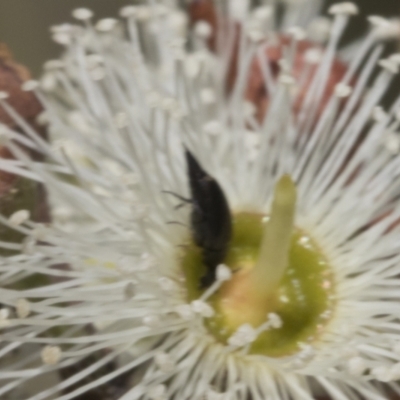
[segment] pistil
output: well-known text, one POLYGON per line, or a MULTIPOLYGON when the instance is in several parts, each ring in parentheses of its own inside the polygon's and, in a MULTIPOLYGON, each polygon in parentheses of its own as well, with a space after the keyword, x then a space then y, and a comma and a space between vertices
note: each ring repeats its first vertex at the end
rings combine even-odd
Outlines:
POLYGON ((253 288, 259 298, 269 299, 278 288, 289 262, 289 253, 294 224, 297 195, 297 190, 294 183, 289 175, 283 175, 276 184, 269 220, 265 225, 259 256, 256 264, 251 273, 253 288))

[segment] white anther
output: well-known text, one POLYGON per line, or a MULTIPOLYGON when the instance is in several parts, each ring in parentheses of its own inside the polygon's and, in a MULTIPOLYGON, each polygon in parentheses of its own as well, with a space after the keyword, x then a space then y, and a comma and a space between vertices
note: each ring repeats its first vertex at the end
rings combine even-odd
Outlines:
POLYGON ((320 63, 322 61, 323 57, 323 51, 319 48, 311 48, 307 50, 306 50, 304 54, 304 58, 305 62, 312 65, 316 65, 320 63))
POLYGON ((29 220, 30 216, 30 212, 28 210, 22 209, 24 210, 19 210, 15 212, 10 216, 8 220, 11 225, 18 226, 29 220))
POLYGON ((201 300, 196 300, 191 303, 192 310, 196 313, 200 315, 205 318, 210 318, 214 316, 215 312, 213 308, 207 303, 201 300))
POLYGON ((152 16, 151 10, 150 7, 146 6, 138 6, 136 10, 135 16, 138 21, 145 22, 149 20, 152 16))
POLYGON ((283 303, 287 303, 289 302, 289 298, 285 295, 281 295, 279 298, 279 300, 283 303))
POLYGON ((51 26, 50 31, 53 33, 72 33, 76 28, 77 27, 69 23, 62 23, 62 24, 51 26))
POLYGON ((9 93, 8 93, 4 91, 0 91, 0 100, 4 100, 8 98, 9 97, 9 93))
POLYGON ((124 298, 125 300, 129 300, 131 299, 135 296, 136 292, 136 284, 133 282, 128 282, 124 289, 124 298))
POLYGON ((93 129, 85 115, 80 112, 81 111, 75 110, 68 113, 68 121, 74 128, 83 133, 91 133, 93 129))
POLYGON ((163 372, 168 373, 174 371, 175 367, 175 364, 171 357, 168 353, 163 352, 159 352, 158 354, 157 352, 154 358, 154 361, 158 368, 163 372))
POLYGON ((145 316, 142 320, 143 324, 149 327, 153 328, 158 326, 160 322, 160 318, 158 316, 154 315, 150 315, 149 316, 145 316))
POLYGON ((374 121, 378 123, 383 122, 387 119, 388 115, 381 106, 375 106, 372 112, 372 117, 374 121))
POLYGON ((329 37, 332 27, 332 23, 330 19, 325 17, 316 17, 310 24, 307 30, 309 38, 318 43, 324 43, 329 37))
POLYGON ((368 20, 371 25, 375 28, 381 29, 385 29, 389 27, 390 26, 390 22, 388 19, 381 16, 371 15, 373 16, 368 16, 367 20, 368 20))
POLYGON ((96 29, 101 32, 108 32, 113 30, 116 26, 118 22, 116 19, 112 18, 106 18, 99 20, 96 24, 96 29))
POLYGON ((160 384, 148 390, 148 397, 152 400, 163 400, 165 399, 166 391, 166 386, 162 384, 160 384))
POLYGON ((21 85, 21 89, 24 91, 31 91, 37 89, 39 85, 39 82, 36 80, 28 80, 21 85))
POLYGON ((52 40, 56 43, 64 46, 68 46, 72 41, 72 37, 70 34, 66 33, 57 33, 52 35, 52 40))
POLYGON ((399 65, 396 61, 392 61, 394 60, 389 58, 388 59, 384 59, 380 60, 378 64, 389 72, 396 74, 399 72, 399 65))
POLYGON ((217 267, 216 273, 216 277, 218 281, 222 282, 230 280, 232 276, 232 272, 230 268, 224 264, 219 264, 217 267))
POLYGON ((337 84, 334 91, 336 96, 339 98, 345 98, 349 96, 352 92, 352 87, 344 83, 341 83, 337 84))
POLYGON ((43 111, 36 117, 35 121, 38 125, 43 126, 47 126, 50 122, 49 118, 49 114, 45 111, 43 111))
POLYGON ((192 309, 191 305, 187 304, 181 304, 175 308, 175 310, 180 317, 185 320, 189 320, 193 319, 194 315, 193 309, 192 309))
POLYGON ((364 359, 360 357, 352 357, 347 363, 347 369, 351 375, 358 376, 359 376, 363 375, 367 368, 367 367, 366 363, 364 359))
POLYGON ((31 312, 31 305, 29 301, 23 298, 20 299, 16 301, 16 312, 18 317, 20 318, 24 318, 28 317, 31 312))
POLYGON ((283 322, 281 318, 278 314, 274 313, 269 313, 267 316, 269 322, 272 328, 276 329, 280 329, 283 325, 283 322))
MULTIPOLYGON (((319 315, 323 319, 328 319, 332 316, 332 312, 331 310, 327 310, 319 315)), ((328 281, 324 281, 324 283, 322 287, 325 289, 327 289, 331 288, 332 284, 331 282, 327 280, 328 281)))
MULTIPOLYGON (((389 133, 384 139, 384 144, 387 150, 394 155, 399 154, 400 150, 400 138, 399 134, 393 133, 389 133)), ((400 354, 400 347, 399 349, 399 356, 400 354)))
POLYGON ((215 91, 211 88, 202 88, 200 92, 200 98, 202 102, 206 105, 210 105, 216 102, 216 96, 215 91))
POLYGON ((172 279, 165 277, 161 277, 159 278, 158 279, 158 283, 160 287, 163 291, 170 292, 175 290, 179 287, 178 286, 172 279))
POLYGON ((44 347, 41 353, 41 357, 44 364, 50 365, 54 365, 58 363, 60 361, 62 353, 60 347, 56 346, 49 346, 51 345, 44 347))
POLYGON ((222 133, 223 131, 223 127, 219 121, 213 120, 208 122, 203 126, 203 128, 204 132, 212 136, 216 136, 222 133))
POLYGON ((211 37, 212 33, 212 27, 208 22, 204 21, 199 21, 195 24, 194 28, 194 32, 196 36, 200 38, 205 40, 211 37))
POLYGON ((253 17, 258 21, 262 23, 264 23, 270 19, 273 15, 274 11, 273 7, 267 5, 265 6, 261 6, 254 9, 253 13, 253 17))
POLYGON ((338 3, 331 6, 328 11, 330 15, 336 15, 340 14, 345 15, 357 15, 359 11, 359 10, 356 4, 351 2, 341 2, 343 3, 338 3))
POLYGON ((300 41, 306 39, 307 35, 305 30, 303 28, 296 26, 294 26, 287 29, 287 33, 291 36, 297 41, 300 41))
POLYGON ((241 347, 245 346, 253 342, 257 337, 257 333, 255 329, 249 324, 242 324, 237 330, 228 340, 228 343, 230 346, 241 347))
POLYGON ((57 80, 55 75, 51 73, 47 73, 41 78, 40 83, 41 88, 45 91, 50 92, 56 88, 57 84, 57 80))
POLYGON ((50 60, 46 62, 45 61, 44 68, 47 70, 55 70, 60 69, 65 67, 65 63, 63 61, 59 60, 50 60))
POLYGON ((137 10, 137 6, 129 5, 128 6, 122 7, 120 10, 119 15, 124 18, 127 18, 136 16, 137 10))
POLYGON ((374 377, 378 380, 382 382, 389 382, 390 380, 390 369, 387 367, 383 366, 379 366, 372 369, 371 374, 374 377))
POLYGON ((90 9, 84 8, 78 8, 74 10, 73 9, 72 15, 75 19, 79 20, 84 21, 91 19, 93 17, 93 13, 90 9))
POLYGON ((308 362, 312 360, 315 357, 316 353, 315 349, 310 345, 308 344, 300 343, 299 346, 301 349, 301 351, 298 356, 300 360, 304 362, 308 362))
POLYGON ((375 37, 378 39, 385 40, 396 38, 400 35, 400 20, 396 19, 389 20, 380 16, 371 16, 367 18, 374 30, 375 37))
POLYGON ((291 86, 295 85, 296 82, 295 78, 291 75, 284 73, 279 75, 279 81, 282 85, 290 87, 291 86))

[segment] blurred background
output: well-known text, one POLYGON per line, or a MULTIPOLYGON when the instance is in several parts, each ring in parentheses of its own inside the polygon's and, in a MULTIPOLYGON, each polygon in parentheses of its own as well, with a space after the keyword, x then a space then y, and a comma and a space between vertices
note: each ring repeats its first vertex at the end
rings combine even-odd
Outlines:
MULTIPOLYGON (((16 59, 30 68, 35 77, 39 76, 43 62, 57 56, 62 49, 50 40, 49 27, 64 22, 72 20, 71 12, 74 8, 84 6, 92 9, 95 13, 97 18, 117 16, 119 8, 128 4, 132 4, 133 0, 0 0, 0 41, 8 44, 16 59)), ((362 14, 353 19, 349 30, 348 37, 356 37, 366 28, 365 15, 400 16, 400 0, 356 0, 355 2, 362 8, 362 14)), ((326 6, 339 1, 326 0, 326 6)))

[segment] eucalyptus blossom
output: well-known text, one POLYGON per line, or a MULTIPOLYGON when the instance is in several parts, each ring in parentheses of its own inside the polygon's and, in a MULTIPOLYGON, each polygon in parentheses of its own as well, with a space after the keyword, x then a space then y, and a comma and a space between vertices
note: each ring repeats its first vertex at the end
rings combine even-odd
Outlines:
MULTIPOLYGON (((54 39, 65 47, 62 58, 47 62, 42 80, 25 82, 24 90, 33 91, 47 109, 41 118, 51 133, 50 143, 43 140, 7 103, 7 93, 1 93, 0 103, 19 125, 23 134, 2 126, 1 141, 14 153, 14 160, 0 160, 0 169, 45 184, 51 198, 53 221, 47 224, 34 223, 25 209, 8 216, 0 216, 0 222, 24 235, 23 243, 0 242, 0 247, 14 253, 0 258, 1 302, 0 395, 33 400, 51 399, 68 400, 95 389, 108 388, 121 376, 127 377, 114 395, 121 400, 152 399, 233 399, 310 400, 324 394, 335 400, 356 399, 385 400, 387 388, 400 393, 400 308, 399 151, 400 99, 385 109, 379 105, 400 66, 398 53, 382 59, 383 43, 399 32, 398 22, 370 16, 370 29, 361 40, 346 49, 340 47, 342 35, 357 7, 349 2, 332 5, 326 17, 319 14, 320 1, 286 1, 282 16, 273 2, 257 7, 220 7, 218 29, 205 20, 190 24, 187 14, 173 5, 149 0, 147 5, 123 7, 120 20, 107 18, 94 23, 90 9, 74 10, 78 25, 66 24, 51 28, 54 39), (310 332, 289 343, 291 349, 277 354, 280 344, 273 342, 268 349, 254 346, 260 336, 291 334, 284 316, 272 306, 265 312, 260 299, 235 302, 230 293, 242 292, 240 273, 227 259, 216 267, 214 282, 202 289, 189 268, 200 268, 201 261, 195 261, 191 216, 196 198, 191 200, 185 151, 189 151, 221 188, 229 204, 235 228, 242 215, 254 215, 268 228, 260 231, 262 245, 254 256, 256 283, 250 280, 249 293, 276 290, 288 268, 285 247, 293 231, 299 236, 299 246, 320 256, 321 278, 318 284, 326 304, 315 320, 303 322, 310 332), (254 64, 258 65, 268 105, 258 114, 259 104, 246 95, 254 64), (281 212, 279 196, 283 181, 291 187, 290 207, 281 212), (276 46, 283 50, 278 72, 272 70, 268 48, 276 46), (345 66, 343 76, 332 85, 333 66, 339 60, 345 66), (281 223, 290 210, 289 230, 276 240, 281 223), (42 163, 31 159, 25 149, 33 149, 47 158, 42 163), (233 62, 237 66, 231 89, 226 86, 233 62), (212 34, 218 44, 213 52, 207 44, 212 34), (216 316, 226 311, 227 318, 221 322, 216 316), (300 66, 294 62, 299 54, 304 60, 300 66), (307 49, 298 53, 307 39, 307 49), (181 207, 179 198, 187 199, 181 207)), ((299 288, 299 302, 303 295, 302 280, 289 281, 299 288)), ((292 305, 282 292, 278 303, 292 305)))

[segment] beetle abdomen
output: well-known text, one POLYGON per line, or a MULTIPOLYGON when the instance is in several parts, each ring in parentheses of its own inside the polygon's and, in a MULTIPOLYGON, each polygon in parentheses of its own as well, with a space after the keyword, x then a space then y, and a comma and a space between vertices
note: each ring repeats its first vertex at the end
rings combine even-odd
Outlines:
POLYGON ((212 282, 216 267, 224 261, 232 234, 232 226, 231 215, 228 203, 224 193, 218 182, 204 171, 198 162, 190 152, 186 149, 186 157, 188 168, 189 183, 192 201, 191 224, 193 239, 196 244, 202 249, 202 255, 203 261, 207 268, 209 278, 206 280, 212 282))

